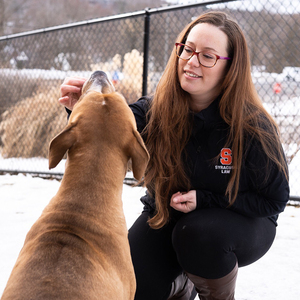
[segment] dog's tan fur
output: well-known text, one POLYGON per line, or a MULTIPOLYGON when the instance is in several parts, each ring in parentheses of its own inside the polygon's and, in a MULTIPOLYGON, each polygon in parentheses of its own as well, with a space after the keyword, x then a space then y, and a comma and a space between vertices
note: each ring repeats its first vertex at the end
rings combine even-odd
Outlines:
POLYGON ((129 248, 126 223, 123 211, 121 198, 123 181, 126 171, 128 159, 131 158, 134 176, 139 179, 143 176, 148 160, 148 153, 141 138, 136 129, 134 117, 123 97, 116 92, 103 95, 98 91, 110 92, 114 89, 108 81, 99 86, 94 80, 90 80, 83 89, 83 95, 75 106, 67 126, 50 144, 49 159, 49 167, 54 168, 68 151, 66 170, 59 189, 27 235, 23 248, 20 253, 1 299, 6 300, 52 300, 57 299, 80 300, 127 300, 135 298, 135 278, 129 248))

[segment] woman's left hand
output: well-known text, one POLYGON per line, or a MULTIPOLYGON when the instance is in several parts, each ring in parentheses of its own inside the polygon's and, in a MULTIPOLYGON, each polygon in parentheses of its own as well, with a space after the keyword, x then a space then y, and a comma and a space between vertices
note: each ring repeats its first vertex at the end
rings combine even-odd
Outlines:
POLYGON ((180 211, 184 213, 187 213, 192 211, 196 209, 196 190, 191 190, 190 192, 184 193, 178 192, 172 195, 170 202, 170 206, 174 208, 175 210, 180 211))

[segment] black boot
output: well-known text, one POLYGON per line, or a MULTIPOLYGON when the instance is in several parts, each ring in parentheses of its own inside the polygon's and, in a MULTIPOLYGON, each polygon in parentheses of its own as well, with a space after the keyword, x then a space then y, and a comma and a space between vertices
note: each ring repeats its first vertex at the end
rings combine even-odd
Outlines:
POLYGON ((187 275, 194 284, 199 296, 200 300, 234 300, 235 287, 236 283, 237 276, 238 270, 238 263, 230 273, 223 277, 218 279, 207 279, 203 278, 187 273, 187 275))
POLYGON ((170 294, 168 298, 168 300, 193 300, 197 294, 197 293, 194 288, 194 285, 189 279, 185 273, 181 273, 172 283, 172 285, 170 294))

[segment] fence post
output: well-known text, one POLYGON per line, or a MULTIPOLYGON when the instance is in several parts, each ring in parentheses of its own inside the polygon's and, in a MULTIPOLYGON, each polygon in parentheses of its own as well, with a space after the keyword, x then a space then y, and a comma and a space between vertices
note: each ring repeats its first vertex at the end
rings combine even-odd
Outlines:
POLYGON ((143 67, 143 77, 142 96, 148 95, 147 94, 147 90, 148 70, 148 65, 149 49, 150 29, 150 12, 148 8, 146 8, 145 11, 144 30, 144 48, 143 67))

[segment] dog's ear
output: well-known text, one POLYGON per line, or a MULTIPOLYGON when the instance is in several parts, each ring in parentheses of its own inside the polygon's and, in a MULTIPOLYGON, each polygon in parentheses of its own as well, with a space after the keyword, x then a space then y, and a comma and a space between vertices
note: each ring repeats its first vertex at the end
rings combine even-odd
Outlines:
POLYGON ((50 142, 49 151, 49 169, 51 169, 57 166, 57 165, 62 159, 67 150, 71 148, 74 143, 75 143, 76 139, 74 131, 72 131, 72 128, 77 124, 71 123, 59 134, 50 142))
POLYGON ((149 155, 144 143, 143 140, 138 132, 139 131, 133 130, 133 133, 135 137, 135 141, 131 146, 132 169, 134 177, 138 180, 141 180, 145 172, 149 159, 149 155))

